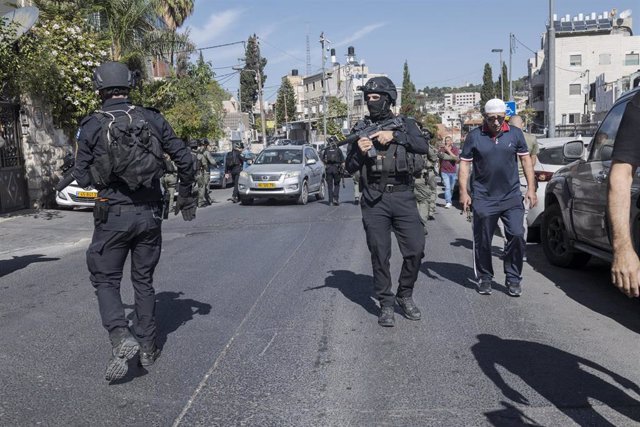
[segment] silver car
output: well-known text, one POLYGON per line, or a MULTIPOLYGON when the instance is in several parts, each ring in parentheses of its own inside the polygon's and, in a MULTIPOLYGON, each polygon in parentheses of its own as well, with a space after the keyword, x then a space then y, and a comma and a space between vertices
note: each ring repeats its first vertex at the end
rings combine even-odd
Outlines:
POLYGON ((262 151, 251 166, 241 172, 238 181, 239 200, 243 204, 252 204, 255 198, 296 200, 298 204, 306 204, 310 195, 314 195, 318 201, 325 198, 325 167, 314 148, 308 145, 298 146, 270 146, 262 151))

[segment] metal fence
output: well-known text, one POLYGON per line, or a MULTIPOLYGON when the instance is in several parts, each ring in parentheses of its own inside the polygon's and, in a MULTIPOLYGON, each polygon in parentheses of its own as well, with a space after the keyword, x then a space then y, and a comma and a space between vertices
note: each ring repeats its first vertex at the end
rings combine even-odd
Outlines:
POLYGON ((563 125, 556 125, 556 137, 574 137, 579 135, 584 136, 593 136, 599 125, 597 121, 596 123, 579 123, 563 125))

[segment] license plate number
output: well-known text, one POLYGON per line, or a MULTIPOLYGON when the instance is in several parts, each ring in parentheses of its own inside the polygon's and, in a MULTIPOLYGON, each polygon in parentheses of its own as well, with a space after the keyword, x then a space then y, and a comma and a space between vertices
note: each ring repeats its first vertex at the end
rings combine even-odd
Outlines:
POLYGON ((93 198, 91 199, 97 198, 97 192, 86 192, 82 191, 77 193, 77 196, 83 198, 93 198))
POLYGON ((257 187, 260 188, 275 188, 275 183, 257 183, 257 187))

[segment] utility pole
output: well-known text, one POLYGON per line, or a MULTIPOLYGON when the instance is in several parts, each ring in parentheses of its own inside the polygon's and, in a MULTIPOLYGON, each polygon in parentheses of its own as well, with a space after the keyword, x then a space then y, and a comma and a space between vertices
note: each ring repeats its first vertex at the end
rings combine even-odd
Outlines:
POLYGON ((326 75, 325 67, 326 57, 325 42, 331 43, 324 36, 324 32, 322 32, 320 36, 321 49, 322 59, 322 96, 323 120, 323 136, 326 140, 327 136, 326 123, 326 75))
POLYGON ((511 32, 510 35, 510 40, 509 61, 509 88, 510 100, 514 100, 513 90, 512 71, 512 58, 513 54, 515 51, 515 41, 514 37, 515 37, 511 32))
POLYGON ((263 148, 266 148, 267 145, 266 140, 266 123, 264 110, 263 97, 263 88, 260 67, 261 60, 259 46, 259 39, 255 42, 258 43, 258 58, 256 66, 257 69, 255 70, 258 87, 258 94, 260 106, 261 125, 262 131, 262 138, 263 148))
POLYGON ((284 94, 283 92, 284 109, 285 117, 285 130, 286 138, 289 139, 289 135, 288 118, 287 99, 287 94, 284 94))
POLYGON ((504 82, 502 68, 503 68, 502 61, 502 55, 503 49, 499 49, 495 48, 497 49, 492 49, 491 52, 495 53, 499 53, 499 73, 501 85, 501 99, 504 100, 504 82))
POLYGON ((555 3, 554 0, 549 0, 549 22, 547 42, 547 70, 548 86, 546 99, 547 99, 547 116, 548 137, 551 138, 555 137, 556 130, 555 127, 556 116, 555 99, 556 92, 555 65, 555 33, 553 12, 555 3))

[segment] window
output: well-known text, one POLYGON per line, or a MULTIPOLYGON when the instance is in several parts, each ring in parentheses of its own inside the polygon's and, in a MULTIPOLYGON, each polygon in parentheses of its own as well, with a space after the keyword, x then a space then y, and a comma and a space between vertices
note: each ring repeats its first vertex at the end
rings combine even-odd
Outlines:
POLYGON ((611 159, 612 149, 621 119, 627 104, 626 101, 613 107, 607 115, 594 137, 592 143, 589 161, 606 161, 611 159))
POLYGON ((314 81, 312 84, 312 90, 314 90, 315 92, 316 86, 314 81))
POLYGON ((580 113, 570 113, 569 116, 569 123, 572 124, 578 123, 580 120, 580 113))
POLYGON ((570 59, 569 64, 571 66, 581 66, 582 64, 581 58, 581 54, 576 54, 578 55, 570 55, 570 59))
POLYGON ((569 95, 580 95, 581 93, 581 85, 579 84, 570 84, 569 87, 569 95))
POLYGON ((606 54, 600 54, 599 57, 599 65, 610 65, 611 63, 611 54, 606 54))
POLYGON ((625 55, 625 65, 629 66, 630 65, 635 66, 640 65, 640 54, 636 53, 630 53, 625 55))
POLYGON ((565 160, 563 153, 563 147, 561 146, 559 147, 553 147, 545 149, 541 149, 538 155, 537 159, 540 164, 553 165, 564 165, 568 163, 565 160))

